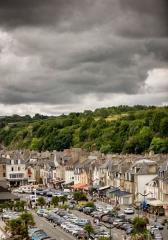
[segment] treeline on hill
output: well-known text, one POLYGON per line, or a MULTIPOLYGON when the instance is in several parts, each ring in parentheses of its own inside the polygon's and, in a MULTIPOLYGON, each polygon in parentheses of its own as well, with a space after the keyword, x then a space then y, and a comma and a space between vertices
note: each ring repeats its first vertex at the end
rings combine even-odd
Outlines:
POLYGON ((44 150, 56 150, 61 151, 64 149, 72 147, 81 147, 90 151, 95 150, 99 150, 104 153, 135 153, 137 154, 153 150, 156 153, 168 153, 168 107, 142 106, 133 106, 135 107, 125 106, 113 107, 97 109, 94 111, 87 110, 82 113, 71 113, 68 115, 63 115, 56 117, 50 117, 37 114, 32 118, 27 115, 23 117, 16 115, 9 117, 0 117, 0 144, 12 149, 27 149, 43 151, 44 150))

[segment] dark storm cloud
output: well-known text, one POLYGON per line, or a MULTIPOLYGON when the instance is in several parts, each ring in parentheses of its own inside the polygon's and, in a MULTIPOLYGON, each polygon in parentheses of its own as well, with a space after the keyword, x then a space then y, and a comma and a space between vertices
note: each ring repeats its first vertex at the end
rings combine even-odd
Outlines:
POLYGON ((148 76, 149 70, 167 67, 168 53, 168 0, 54 0, 0 0, 0 7, 0 55, 0 102, 9 104, 28 103, 32 103, 61 104, 81 102, 83 98, 89 94, 93 94, 98 98, 106 98, 106 94, 137 94, 145 85, 145 81, 148 76))
POLYGON ((117 31, 124 35, 137 36, 144 36, 148 37, 153 35, 164 36, 168 34, 168 4, 167 0, 141 0, 143 1, 135 0, 105 0, 107 1, 99 0, 28 0, 0 0, 0 21, 1 25, 6 27, 33 26, 57 26, 60 22, 69 21, 68 26, 64 25, 62 29, 71 30, 75 29, 82 30, 84 26, 87 30, 90 26, 95 25, 108 24, 110 21, 116 25, 117 31), (77 23, 75 24, 71 23, 72 18, 77 23))

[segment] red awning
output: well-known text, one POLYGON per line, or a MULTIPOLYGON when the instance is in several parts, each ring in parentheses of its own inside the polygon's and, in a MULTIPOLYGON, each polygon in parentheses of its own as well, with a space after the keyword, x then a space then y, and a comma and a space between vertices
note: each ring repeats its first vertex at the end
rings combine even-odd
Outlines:
POLYGON ((83 184, 80 183, 72 185, 72 188, 77 189, 84 189, 88 187, 88 185, 87 184, 83 184))

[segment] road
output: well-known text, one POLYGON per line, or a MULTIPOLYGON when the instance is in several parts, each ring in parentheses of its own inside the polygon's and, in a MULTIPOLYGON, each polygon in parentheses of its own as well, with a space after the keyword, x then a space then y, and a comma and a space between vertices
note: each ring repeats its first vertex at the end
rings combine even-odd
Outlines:
POLYGON ((75 240, 75 238, 71 235, 63 231, 61 228, 57 227, 52 227, 54 226, 45 219, 45 218, 37 216, 37 214, 33 213, 34 219, 35 222, 37 227, 44 230, 49 236, 56 239, 57 240, 75 240))

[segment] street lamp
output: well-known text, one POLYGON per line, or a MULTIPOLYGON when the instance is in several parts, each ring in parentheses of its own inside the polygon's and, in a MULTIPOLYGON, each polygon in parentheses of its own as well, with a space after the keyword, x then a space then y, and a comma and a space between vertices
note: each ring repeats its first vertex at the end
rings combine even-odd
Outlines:
POLYGON ((146 199, 146 197, 150 194, 152 193, 150 192, 145 194, 145 192, 144 190, 144 194, 143 194, 139 192, 138 191, 137 195, 140 195, 144 197, 144 203, 146 199))
MULTIPOLYGON (((146 194, 144 189, 144 194, 143 194, 139 192, 136 194, 139 195, 143 196, 144 200, 144 204, 146 202, 146 198, 150 193, 151 195, 151 192, 147 193, 146 194)), ((140 210, 138 206, 138 218, 139 216, 139 210, 140 210)))

